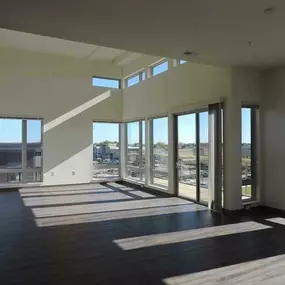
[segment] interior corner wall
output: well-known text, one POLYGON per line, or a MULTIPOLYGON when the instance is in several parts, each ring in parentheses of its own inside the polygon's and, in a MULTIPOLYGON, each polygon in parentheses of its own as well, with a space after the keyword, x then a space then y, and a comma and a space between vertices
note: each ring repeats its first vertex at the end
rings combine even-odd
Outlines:
POLYGON ((262 203, 263 205, 285 210, 285 178, 284 174, 285 150, 285 70, 285 66, 261 72, 262 110, 261 116, 262 132, 262 158, 263 188, 262 203))
POLYGON ((103 88, 96 88, 92 86, 92 75, 121 78, 121 69, 117 68, 112 65, 53 55, 48 55, 5 48, 0 48, 0 116, 42 117, 44 121, 43 148, 43 161, 44 183, 48 185, 91 182, 92 178, 93 141, 92 134, 92 120, 122 121, 122 95, 121 90, 106 93, 107 89, 103 88), (102 97, 105 93, 108 96, 102 97))
POLYGON ((242 184, 241 173, 241 108, 243 103, 260 104, 260 75, 258 72, 245 68, 231 68, 231 90, 230 95, 225 102, 224 109, 224 189, 224 208, 231 210, 237 210, 242 208, 241 189, 242 184))

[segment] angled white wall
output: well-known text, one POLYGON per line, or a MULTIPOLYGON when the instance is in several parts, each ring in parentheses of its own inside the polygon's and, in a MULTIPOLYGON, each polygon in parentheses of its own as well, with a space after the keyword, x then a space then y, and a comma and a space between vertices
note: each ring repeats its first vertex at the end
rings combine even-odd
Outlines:
POLYGON ((122 98, 121 91, 114 91, 105 93, 108 89, 92 87, 92 76, 95 75, 121 78, 121 70, 110 64, 92 62, 60 56, 39 54, 2 48, 0 52, 0 101, 0 116, 15 116, 40 117, 44 119, 44 126, 45 130, 43 138, 44 152, 43 150, 44 184, 82 183, 91 181, 92 177, 92 120, 111 120, 122 121, 122 110, 121 106, 122 98), (104 100, 99 101, 101 94, 105 94, 104 100), (94 100, 98 95, 98 101, 94 100))

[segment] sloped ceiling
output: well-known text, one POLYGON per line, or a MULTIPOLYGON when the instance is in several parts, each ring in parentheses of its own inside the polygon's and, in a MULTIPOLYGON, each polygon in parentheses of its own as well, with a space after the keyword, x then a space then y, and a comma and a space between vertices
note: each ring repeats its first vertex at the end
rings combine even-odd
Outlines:
MULTIPOLYGON (((102 46, 140 53, 184 59, 216 65, 232 65, 255 66, 272 65, 285 63, 285 39, 284 35, 285 19, 285 0, 178 0, 174 1, 156 0, 122 0, 118 1, 110 0, 83 0, 79 1, 59 0, 2 0, 0 14, 0 27, 20 31, 102 46), (193 51, 199 55, 186 57, 182 54, 186 50, 193 51), (275 13, 264 14, 264 9, 275 6, 275 13)), ((92 56, 96 58, 96 51, 92 56)))

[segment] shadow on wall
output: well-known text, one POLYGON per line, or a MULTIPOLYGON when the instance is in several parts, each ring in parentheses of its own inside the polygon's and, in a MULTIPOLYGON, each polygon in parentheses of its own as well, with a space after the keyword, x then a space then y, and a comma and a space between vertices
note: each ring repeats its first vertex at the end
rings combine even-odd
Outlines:
POLYGON ((80 161, 86 155, 86 161, 93 158, 91 154, 89 158, 89 153, 92 152, 92 118, 92 114, 89 113, 94 111, 94 107, 111 97, 111 91, 109 90, 91 100, 86 102, 58 117, 49 121, 44 124, 43 134, 44 138, 43 142, 44 156, 44 173, 46 173, 63 163, 70 161, 70 167, 76 167, 80 162, 76 163, 77 157, 80 153, 80 161))

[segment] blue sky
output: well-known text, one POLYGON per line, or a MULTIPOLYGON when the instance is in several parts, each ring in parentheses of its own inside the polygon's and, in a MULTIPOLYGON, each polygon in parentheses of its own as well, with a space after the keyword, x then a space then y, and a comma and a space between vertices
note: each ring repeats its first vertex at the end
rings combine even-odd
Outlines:
MULTIPOLYGON (((22 142, 22 120, 20 119, 0 119, 0 142, 22 142)), ((40 142, 41 140, 41 120, 27 120, 27 141, 30 142, 40 142)))
MULTIPOLYGON (((179 142, 188 143, 195 143, 195 135, 196 131, 195 120, 195 114, 188 114, 186 115, 182 115, 178 117, 178 138, 179 142)), ((100 142, 105 140, 114 141, 118 141, 119 137, 118 130, 118 124, 95 123, 93 126, 93 142, 100 142)), ((154 120, 153 128, 154 130, 154 143, 161 142, 168 143, 168 118, 159 118, 154 120)), ((242 108, 242 143, 250 143, 250 110, 242 108)), ((204 112, 200 114, 200 142, 208 142, 208 112, 204 112)), ((138 137, 139 129, 139 122, 128 123, 128 138, 130 144, 137 143, 139 139, 138 137)))
MULTIPOLYGON (((22 142, 22 121, 19 119, 0 119, 0 142, 22 142)), ((106 123, 97 123, 93 125, 93 142, 100 142, 105 140, 114 141, 119 141, 119 135, 118 124, 106 123)), ((195 143, 195 116, 192 114, 178 116, 179 128, 179 142, 190 143, 195 143)), ((154 142, 168 142, 168 135, 167 118, 154 119, 154 142)), ((39 142, 41 138, 41 120, 27 120, 27 138, 28 142, 39 142)), ((242 142, 250 143, 250 109, 242 109, 242 142)), ((201 142, 206 142, 208 139, 208 118, 207 113, 200 113, 200 138, 201 142)), ((138 140, 138 123, 129 124, 129 133, 130 143, 137 142, 138 140)))

